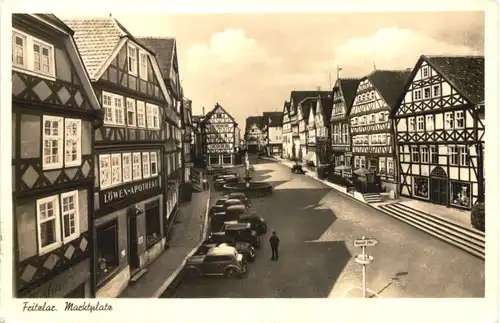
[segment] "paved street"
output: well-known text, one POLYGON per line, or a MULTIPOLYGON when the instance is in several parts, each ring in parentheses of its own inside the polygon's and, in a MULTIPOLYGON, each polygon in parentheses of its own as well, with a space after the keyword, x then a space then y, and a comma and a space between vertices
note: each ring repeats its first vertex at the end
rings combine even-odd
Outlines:
POLYGON ((264 245, 258 252, 256 262, 250 264, 248 274, 243 279, 229 279, 221 277, 208 277, 183 282, 172 296, 177 298, 230 297, 245 297, 249 298, 272 297, 294 298, 361 297, 361 267, 352 259, 361 250, 353 247, 353 239, 363 236, 374 238, 380 241, 378 245, 367 250, 376 259, 368 268, 367 286, 370 294, 383 298, 400 297, 484 297, 484 262, 460 250, 355 200, 350 199, 307 176, 291 174, 289 168, 278 163, 261 160, 252 160, 251 164, 255 166, 254 179, 269 181, 275 188, 273 197, 252 200, 253 208, 267 220, 270 229, 268 234, 262 237, 264 245), (270 261, 270 250, 267 241, 273 228, 277 230, 281 241, 279 262, 270 261))

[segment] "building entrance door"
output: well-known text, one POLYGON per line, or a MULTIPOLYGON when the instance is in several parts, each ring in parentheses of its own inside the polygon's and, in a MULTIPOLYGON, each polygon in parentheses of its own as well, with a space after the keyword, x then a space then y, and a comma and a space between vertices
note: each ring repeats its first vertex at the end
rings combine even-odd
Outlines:
POLYGON ((447 175, 443 168, 438 166, 431 172, 430 177, 430 198, 431 202, 436 204, 443 205, 448 205, 448 180, 447 175))

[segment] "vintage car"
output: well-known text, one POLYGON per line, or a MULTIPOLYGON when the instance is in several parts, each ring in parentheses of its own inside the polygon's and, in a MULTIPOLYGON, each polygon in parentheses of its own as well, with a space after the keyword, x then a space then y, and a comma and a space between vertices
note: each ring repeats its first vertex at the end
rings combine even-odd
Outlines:
POLYGON ((209 165, 208 167, 207 165, 207 170, 208 174, 217 174, 224 173, 226 170, 220 165, 209 165))
POLYGON ((223 197, 218 199, 214 205, 210 208, 210 214, 212 215, 216 213, 225 212, 229 206, 242 206, 246 209, 245 205, 239 200, 237 199, 230 199, 223 197))
POLYGON ((250 212, 252 213, 247 213, 240 215, 238 220, 237 221, 241 223, 247 223, 251 224, 252 231, 253 230, 254 230, 260 235, 267 233, 267 225, 264 219, 254 212, 250 212))
POLYGON ((305 171, 303 169, 301 164, 296 164, 292 166, 291 171, 292 173, 297 174, 305 174, 305 171))
POLYGON ((205 254, 194 255, 188 258, 184 267, 184 272, 189 276, 223 275, 227 277, 242 277, 245 273, 247 269, 245 261, 243 259, 243 255, 237 252, 236 248, 227 245, 225 246, 221 246, 213 247, 205 254))
POLYGON ((224 223, 221 229, 222 232, 225 232, 226 235, 233 236, 235 241, 249 242, 253 246, 258 249, 260 248, 260 238, 256 231, 251 229, 251 224, 247 223, 242 223, 224 223))
POLYGON ((225 222, 232 221, 239 221, 241 215, 245 214, 246 208, 242 204, 238 205, 227 206, 224 211, 216 212, 211 215, 211 225, 212 231, 219 231, 225 222))
POLYGON ((243 255, 243 260, 246 262, 253 262, 255 258, 256 254, 254 247, 252 247, 250 243, 235 241, 230 242, 216 243, 208 242, 204 242, 197 250, 194 255, 205 255, 210 249, 214 247, 229 246, 236 248, 239 253, 243 255))
POLYGON ((236 192, 234 193, 230 193, 223 196, 223 198, 231 199, 235 199, 239 200, 245 205, 247 209, 251 208, 251 201, 244 193, 240 193, 236 192))

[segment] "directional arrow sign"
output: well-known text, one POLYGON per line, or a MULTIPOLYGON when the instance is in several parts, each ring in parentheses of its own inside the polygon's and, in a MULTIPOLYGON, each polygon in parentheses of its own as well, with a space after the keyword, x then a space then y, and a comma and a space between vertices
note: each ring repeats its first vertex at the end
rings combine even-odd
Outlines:
POLYGON ((354 240, 354 247, 368 247, 375 246, 378 242, 377 240, 369 238, 370 239, 358 239, 354 240))

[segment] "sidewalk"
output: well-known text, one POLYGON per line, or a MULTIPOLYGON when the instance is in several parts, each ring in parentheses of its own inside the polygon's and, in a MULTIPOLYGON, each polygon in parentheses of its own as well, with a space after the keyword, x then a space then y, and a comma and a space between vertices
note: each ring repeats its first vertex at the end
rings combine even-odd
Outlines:
POLYGON ((177 216, 171 230, 170 248, 163 251, 161 255, 146 268, 147 272, 136 282, 130 283, 124 291, 120 294, 119 298, 157 298, 162 294, 182 269, 184 261, 191 252, 200 242, 203 230, 206 225, 206 210, 210 196, 210 191, 203 191, 198 193, 193 193, 191 201, 180 205, 177 216))
MULTIPOLYGON (((327 180, 319 179, 316 172, 308 170, 306 170, 305 175, 315 179, 347 196, 355 199, 385 213, 387 213, 379 207, 387 204, 400 203, 407 205, 424 212, 450 221, 461 227, 469 229, 473 227, 469 222, 470 216, 463 211, 453 209, 439 206, 415 200, 405 198, 401 198, 393 200, 388 200, 378 203, 367 203, 362 194, 356 191, 352 194, 347 193, 347 189, 345 187, 332 183, 327 180)), ((290 168, 296 163, 285 159, 273 159, 290 168)))

